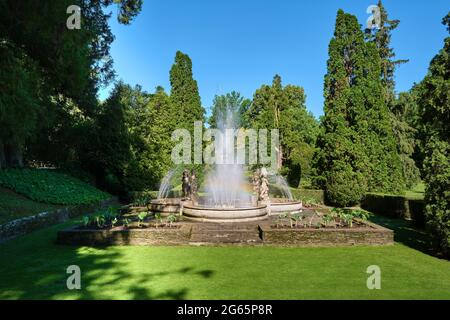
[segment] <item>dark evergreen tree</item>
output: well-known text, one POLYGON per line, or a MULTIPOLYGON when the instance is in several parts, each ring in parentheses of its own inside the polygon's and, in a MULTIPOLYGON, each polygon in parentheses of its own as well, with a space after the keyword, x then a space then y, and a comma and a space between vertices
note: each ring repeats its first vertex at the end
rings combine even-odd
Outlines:
MULTIPOLYGON (((421 132, 425 139, 424 144, 425 157, 424 166, 424 178, 426 185, 425 200, 427 204, 426 209, 427 226, 431 232, 436 246, 446 257, 450 257, 450 36, 444 40, 444 47, 431 61, 428 74, 418 86, 418 102, 422 125, 421 132)), ((450 34, 450 13, 443 20, 450 34)))
POLYGON ((171 108, 173 108, 173 116, 176 120, 178 128, 184 128, 193 132, 194 124, 195 121, 204 121, 204 115, 205 111, 201 104, 197 81, 193 79, 192 62, 188 55, 187 55, 179 51, 176 53, 175 62, 170 71, 170 76, 171 92, 170 96, 171 104, 171 108))
POLYGON ((388 13, 381 0, 377 4, 380 10, 380 23, 379 28, 370 29, 366 29, 366 34, 368 41, 375 44, 379 54, 381 63, 380 74, 381 79, 385 92, 385 101, 391 113, 391 120, 397 145, 397 149, 402 165, 403 178, 406 187, 410 188, 417 184, 419 176, 419 171, 413 159, 413 154, 416 144, 416 140, 414 136, 414 130, 409 123, 411 119, 406 118, 412 114, 404 114, 406 110, 404 104, 406 103, 405 96, 401 97, 397 100, 395 96, 395 71, 398 66, 409 61, 407 60, 395 60, 395 54, 394 50, 391 46, 391 33, 399 26, 400 20, 392 20, 388 18, 388 13))
POLYGON ((65 134, 77 128, 71 126, 81 118, 80 114, 86 119, 96 114, 98 105, 96 94, 100 85, 109 82, 113 77, 112 61, 109 51, 110 45, 114 38, 108 25, 109 15, 103 10, 114 2, 120 9, 118 20, 122 23, 129 23, 141 8, 142 0, 106 0, 96 1, 90 0, 62 1, 44 0, 40 1, 26 0, 19 1, 3 0, 0 4, 0 40, 2 52, 10 58, 0 60, 0 70, 11 70, 11 75, 22 75, 22 86, 9 86, 9 91, 0 91, 0 98, 3 102, 6 111, 17 112, 21 109, 26 109, 27 125, 19 129, 21 118, 17 117, 10 120, 6 126, 16 128, 0 138, 0 152, 6 159, 11 158, 15 164, 23 164, 21 153, 25 151, 39 160, 47 154, 57 154, 64 147, 68 145, 71 151, 77 148, 73 143, 76 139, 65 134), (66 25, 67 16, 66 9, 73 4, 81 6, 82 12, 82 28, 78 30, 69 30, 66 25), (28 96, 19 109, 15 109, 18 102, 10 105, 16 97, 24 97, 25 89, 28 96), (46 152, 39 154, 28 149, 37 145, 48 146, 46 152), (60 144, 53 143, 64 136, 70 138, 60 144), (55 145, 54 151, 48 149, 55 145))
POLYGON ((347 206, 357 203, 367 191, 393 191, 401 188, 401 170, 389 117, 389 113, 383 95, 383 87, 380 77, 380 59, 374 43, 366 43, 356 17, 339 10, 337 14, 335 32, 329 46, 329 58, 327 64, 328 71, 325 77, 325 83, 324 94, 325 98, 324 117, 322 123, 323 129, 318 141, 319 150, 315 156, 316 177, 316 184, 326 190, 327 199, 332 205, 347 206))

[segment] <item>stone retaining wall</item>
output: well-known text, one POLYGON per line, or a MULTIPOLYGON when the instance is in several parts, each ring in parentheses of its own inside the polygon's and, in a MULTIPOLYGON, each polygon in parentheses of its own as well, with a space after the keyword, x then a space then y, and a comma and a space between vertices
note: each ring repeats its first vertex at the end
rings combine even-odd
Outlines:
POLYGON ((262 239, 265 244, 288 246, 341 246, 364 245, 382 245, 393 244, 393 231, 371 223, 365 222, 368 228, 357 228, 335 229, 326 228, 316 229, 281 229, 271 228, 270 225, 260 225, 262 239))
POLYGON ((240 245, 253 244, 283 246, 340 246, 363 245, 384 245, 393 244, 393 231, 371 223, 358 221, 365 225, 361 227, 333 229, 334 228, 308 229, 294 229, 286 228, 280 229, 272 228, 270 223, 254 223, 230 225, 226 224, 178 223, 178 228, 148 228, 136 229, 116 228, 112 230, 92 230, 76 227, 58 232, 57 243, 67 245, 103 246, 112 245, 184 245, 201 243, 207 245, 239 244, 240 245))
POLYGON ((72 218, 85 214, 91 213, 96 210, 117 204, 118 202, 116 198, 110 198, 93 204, 76 206, 59 209, 52 211, 39 213, 39 214, 18 219, 0 225, 0 243, 7 241, 14 238, 48 226, 64 222, 72 218))
POLYGON ((117 245, 156 245, 160 244, 165 245, 181 244, 186 243, 189 241, 191 234, 191 225, 181 225, 181 226, 170 228, 156 228, 104 230, 90 230, 75 228, 58 232, 57 239, 57 244, 70 245, 100 246, 117 245))

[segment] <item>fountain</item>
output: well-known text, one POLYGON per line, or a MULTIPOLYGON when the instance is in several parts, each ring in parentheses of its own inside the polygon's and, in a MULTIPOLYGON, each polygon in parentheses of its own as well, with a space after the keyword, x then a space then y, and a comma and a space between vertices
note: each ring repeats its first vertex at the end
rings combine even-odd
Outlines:
POLYGON ((267 169, 263 167, 254 172, 251 184, 245 177, 244 165, 237 163, 235 156, 235 138, 237 131, 237 109, 232 106, 228 106, 225 113, 219 115, 217 121, 217 129, 221 134, 214 141, 214 147, 216 159, 214 169, 207 175, 204 190, 206 195, 199 196, 197 192, 198 187, 195 172, 184 170, 182 178, 182 198, 169 198, 170 182, 175 170, 169 171, 162 181, 158 198, 150 203, 150 209, 163 215, 178 213, 183 216, 185 220, 204 222, 247 222, 267 219, 269 215, 274 214, 300 212, 302 208, 302 202, 293 201, 292 195, 286 182, 282 176, 268 173, 267 169), (269 189, 271 184, 276 185, 283 194, 283 198, 272 201, 269 196, 269 189), (275 181, 270 184, 269 180, 275 177, 275 181), (253 192, 250 190, 253 183, 253 192))

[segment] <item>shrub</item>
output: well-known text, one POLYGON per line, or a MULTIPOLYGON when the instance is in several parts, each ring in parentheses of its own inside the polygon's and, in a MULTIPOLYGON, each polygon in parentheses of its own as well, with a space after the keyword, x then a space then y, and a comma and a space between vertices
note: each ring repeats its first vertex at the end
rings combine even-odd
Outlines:
POLYGON ((350 165, 340 162, 341 165, 333 170, 330 174, 326 184, 326 202, 334 206, 343 207, 350 206, 358 203, 363 197, 366 191, 366 183, 363 175, 359 172, 355 172, 350 165))

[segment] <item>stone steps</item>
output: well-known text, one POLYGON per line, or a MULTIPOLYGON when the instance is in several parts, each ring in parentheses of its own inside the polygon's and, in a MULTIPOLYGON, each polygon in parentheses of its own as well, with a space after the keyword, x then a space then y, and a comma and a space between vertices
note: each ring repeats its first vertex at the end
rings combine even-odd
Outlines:
POLYGON ((190 242, 194 244, 197 243, 206 243, 204 244, 213 243, 215 244, 220 243, 225 243, 229 244, 233 243, 252 244, 262 243, 259 232, 258 226, 253 225, 231 224, 201 224, 193 226, 191 233, 190 242))

